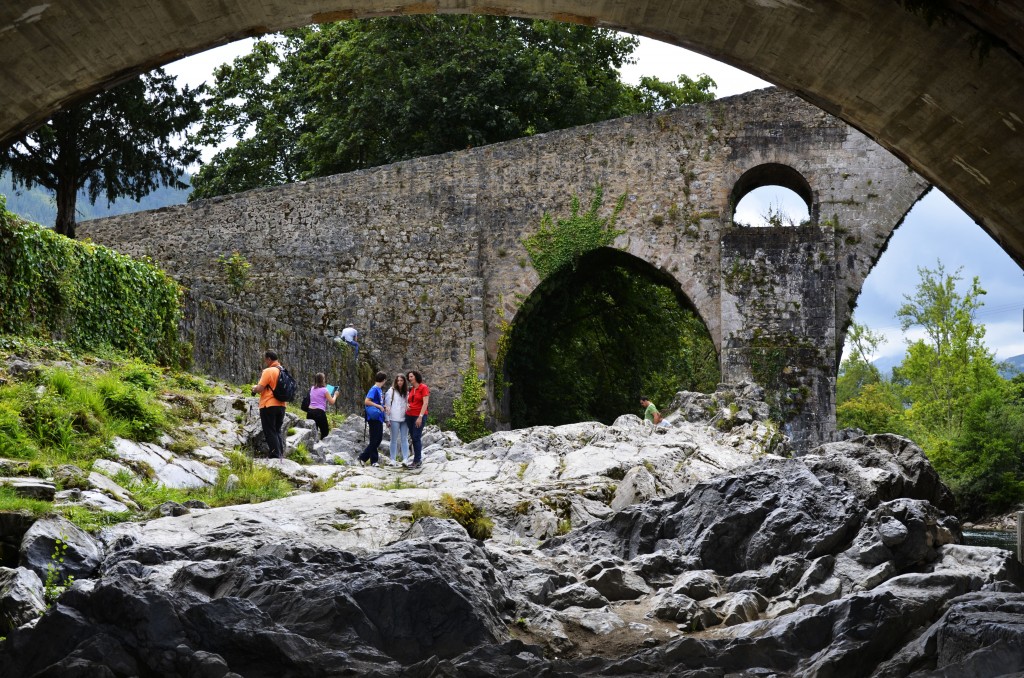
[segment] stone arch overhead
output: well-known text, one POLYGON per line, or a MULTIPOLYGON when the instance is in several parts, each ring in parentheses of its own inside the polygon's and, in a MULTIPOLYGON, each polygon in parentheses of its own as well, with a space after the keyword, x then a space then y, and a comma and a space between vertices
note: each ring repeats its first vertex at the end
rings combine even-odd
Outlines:
POLYGON ((744 172, 734 184, 730 198, 730 216, 734 218, 736 206, 752 191, 762 187, 776 185, 790 190, 797 194, 804 202, 807 207, 811 223, 818 223, 818 205, 816 197, 812 188, 806 179, 799 171, 788 165, 780 163, 769 162, 751 168, 744 172))
POLYGON ((872 0, 642 0, 636 3, 607 0, 274 0, 229 3, 204 0, 111 0, 101 3, 40 3, 33 0, 11 0, 0 7, 0 144, 40 124, 59 107, 146 69, 243 37, 331 20, 426 12, 483 12, 560 20, 625 30, 683 46, 735 65, 789 89, 867 133, 940 188, 971 215, 1020 264, 1024 259, 1024 109, 1024 4, 949 0, 928 15, 907 3, 872 0))

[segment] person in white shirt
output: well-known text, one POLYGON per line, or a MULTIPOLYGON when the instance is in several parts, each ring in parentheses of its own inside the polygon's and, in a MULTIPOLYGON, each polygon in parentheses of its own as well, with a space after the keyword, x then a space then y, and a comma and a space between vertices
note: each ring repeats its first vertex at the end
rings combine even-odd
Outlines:
POLYGON ((353 347, 355 353, 355 357, 358 361, 359 344, 358 341, 358 330, 350 325, 344 328, 341 333, 336 339, 344 342, 353 347))
POLYGON ((384 398, 385 410, 390 427, 390 456, 392 463, 397 463, 397 452, 399 437, 401 440, 403 465, 408 462, 410 454, 408 425, 406 421, 407 399, 407 382, 404 374, 397 374, 394 378, 392 387, 387 391, 384 398))

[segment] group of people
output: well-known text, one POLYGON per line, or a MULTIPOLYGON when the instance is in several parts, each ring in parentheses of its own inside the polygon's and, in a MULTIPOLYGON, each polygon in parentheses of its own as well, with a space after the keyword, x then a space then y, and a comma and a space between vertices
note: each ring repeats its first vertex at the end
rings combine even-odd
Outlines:
MULTIPOLYGON (((375 382, 364 398, 365 415, 369 431, 369 443, 358 457, 361 462, 380 466, 378 449, 383 439, 383 427, 386 420, 390 426, 390 460, 397 465, 400 446, 403 464, 413 469, 422 466, 422 433, 429 407, 430 391, 419 372, 412 370, 404 374, 396 374, 388 391, 383 391, 388 376, 383 372, 376 372, 375 382), (410 441, 412 450, 412 459, 410 462, 410 441)), ((282 432, 286 403, 274 396, 283 368, 275 351, 269 350, 264 353, 264 368, 258 383, 250 391, 259 397, 260 420, 271 458, 284 458, 285 447, 282 432)), ((316 423, 322 440, 328 435, 327 406, 335 403, 338 396, 338 388, 327 386, 325 373, 318 373, 309 392, 307 417, 316 423)))
POLYGON ((380 466, 378 449, 382 441, 384 421, 388 421, 390 428, 390 458, 393 465, 398 463, 397 455, 400 443, 402 451, 402 464, 412 468, 419 468, 422 464, 422 433, 429 407, 430 391, 419 372, 412 369, 405 374, 396 374, 387 392, 382 391, 388 378, 385 372, 376 372, 374 384, 365 396, 364 403, 370 435, 369 443, 359 456, 359 462, 380 466), (414 458, 409 463, 410 439, 414 458))

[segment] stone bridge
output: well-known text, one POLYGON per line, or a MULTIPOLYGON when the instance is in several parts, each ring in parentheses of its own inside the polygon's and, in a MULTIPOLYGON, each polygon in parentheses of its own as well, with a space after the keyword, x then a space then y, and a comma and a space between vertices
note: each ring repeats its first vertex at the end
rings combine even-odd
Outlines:
MULTIPOLYGON (((467 367, 471 347, 477 347, 477 369, 491 377, 504 322, 515 323, 540 283, 521 241, 537 229, 543 213, 566 214, 572 193, 586 199, 595 185, 603 186, 609 213, 616 195, 628 196, 617 226, 625 231, 613 246, 672 280, 703 319, 719 352, 724 381, 749 377, 781 387, 791 404, 790 432, 804 445, 829 439, 834 429, 834 382, 845 331, 864 280, 904 216, 929 185, 893 155, 855 129, 788 93, 770 89, 650 116, 633 117, 311 181, 81 224, 81 235, 135 255, 149 254, 197 293, 292 326, 332 336, 349 320, 358 326, 375 361, 388 372, 420 367, 435 391, 439 411, 447 408, 458 389, 458 372, 467 367), (806 201, 812 222, 797 227, 752 228, 733 225, 733 208, 751 189, 776 184, 792 189, 806 201), (249 289, 238 295, 229 284, 217 257, 238 251, 253 265, 249 289)), ((490 393, 490 411, 498 412, 497 394, 490 393)), ((255 363, 263 346, 251 346, 255 363)))

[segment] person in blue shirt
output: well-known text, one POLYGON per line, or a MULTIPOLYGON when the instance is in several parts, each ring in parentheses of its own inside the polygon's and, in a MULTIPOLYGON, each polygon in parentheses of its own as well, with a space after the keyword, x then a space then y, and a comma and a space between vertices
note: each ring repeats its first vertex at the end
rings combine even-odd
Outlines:
POLYGON ((378 450, 383 438, 383 426, 385 419, 385 411, 382 387, 387 379, 387 375, 382 371, 378 371, 375 376, 375 383, 369 390, 364 400, 365 411, 369 429, 370 441, 358 458, 361 463, 369 461, 371 465, 380 465, 378 450))

